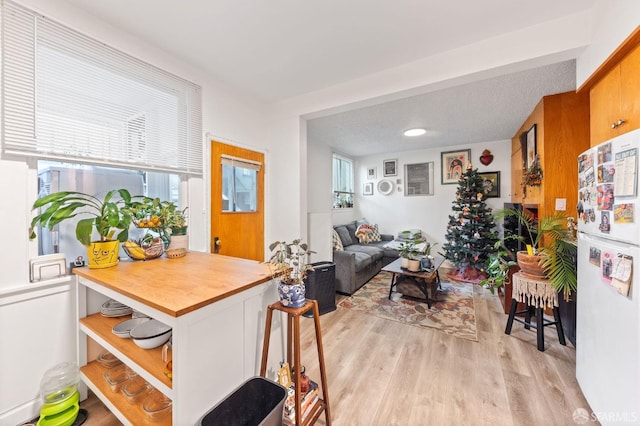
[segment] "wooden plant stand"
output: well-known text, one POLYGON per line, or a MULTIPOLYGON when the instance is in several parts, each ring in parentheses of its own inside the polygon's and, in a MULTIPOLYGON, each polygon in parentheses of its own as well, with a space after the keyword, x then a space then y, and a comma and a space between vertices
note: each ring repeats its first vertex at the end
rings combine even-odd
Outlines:
POLYGON ((317 301, 307 299, 306 304, 300 308, 293 308, 285 307, 279 302, 269 305, 267 310, 260 375, 264 377, 266 373, 273 311, 277 310, 287 314, 287 360, 294 368, 295 374, 294 378, 295 388, 295 425, 309 425, 315 423, 324 410, 327 426, 331 426, 331 419, 325 367, 318 306, 317 301), (300 378, 301 363, 300 356, 300 317, 312 309, 315 328, 322 392, 323 398, 319 399, 309 413, 306 419, 302 421, 301 403, 300 378))

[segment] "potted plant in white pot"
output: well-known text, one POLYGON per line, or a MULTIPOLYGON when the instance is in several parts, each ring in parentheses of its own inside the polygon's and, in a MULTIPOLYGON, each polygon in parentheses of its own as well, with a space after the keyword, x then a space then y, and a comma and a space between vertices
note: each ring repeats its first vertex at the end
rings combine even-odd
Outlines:
POLYGON ((165 230, 170 236, 170 242, 168 250, 175 249, 188 249, 189 241, 187 231, 188 228, 187 221, 186 211, 188 207, 181 210, 178 209, 176 205, 172 203, 172 207, 167 208, 163 217, 165 230))
POLYGON ((79 192, 69 191, 64 191, 53 193, 38 199, 33 205, 33 209, 42 209, 38 215, 33 218, 30 227, 30 238, 36 238, 35 227, 40 225, 51 230, 60 222, 74 218, 80 215, 90 216, 79 220, 76 226, 76 237, 80 243, 87 247, 88 268, 104 268, 114 266, 118 263, 119 245, 128 239, 128 232, 131 221, 131 217, 124 208, 131 200, 131 194, 125 189, 108 191, 102 200, 94 196, 79 192), (99 238, 93 239, 95 229, 99 238), (117 193, 120 198, 113 198, 117 193))
POLYGON ((304 306, 306 302, 305 297, 305 287, 304 280, 308 272, 312 267, 308 261, 309 255, 315 252, 310 251, 307 244, 302 243, 300 239, 296 239, 289 243, 282 241, 277 241, 272 243, 269 248, 272 253, 269 263, 275 267, 274 274, 280 281, 278 287, 278 291, 281 304, 287 307, 298 308, 304 306))
POLYGON ((399 245, 398 250, 400 258, 402 259, 401 264, 401 268, 408 269, 410 265, 410 261, 414 256, 416 252, 416 245, 414 241, 409 240, 404 242, 399 245))

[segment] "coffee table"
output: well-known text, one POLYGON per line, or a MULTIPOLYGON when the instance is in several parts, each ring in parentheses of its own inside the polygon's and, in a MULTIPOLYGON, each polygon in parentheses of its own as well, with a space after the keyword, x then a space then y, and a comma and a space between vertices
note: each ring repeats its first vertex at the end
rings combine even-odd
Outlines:
POLYGON ((432 302, 436 301, 436 291, 440 284, 440 279, 438 269, 444 261, 444 258, 440 256, 434 256, 432 269, 425 271, 414 272, 401 267, 402 261, 401 257, 381 269, 384 271, 392 273, 392 277, 389 294, 390 300, 394 288, 399 284, 404 285, 407 283, 405 290, 407 294, 403 293, 403 297, 427 303, 429 310, 432 302), (428 294, 430 289, 431 295, 428 294))

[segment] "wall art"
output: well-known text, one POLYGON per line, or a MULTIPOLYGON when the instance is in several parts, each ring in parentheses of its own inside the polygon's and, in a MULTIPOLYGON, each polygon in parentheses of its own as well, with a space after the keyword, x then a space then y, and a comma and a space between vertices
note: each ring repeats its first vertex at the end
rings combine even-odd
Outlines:
POLYGON ((384 173, 383 173, 385 177, 392 176, 396 176, 397 174, 397 160, 393 159, 389 160, 384 160, 383 163, 383 169, 384 173))
POLYGON ((496 172, 491 172, 477 173, 482 178, 483 184, 483 190, 485 198, 500 198, 500 172, 498 171, 496 172))
POLYGON ((432 161, 427 163, 407 164, 404 166, 405 170, 405 196, 409 196, 434 195, 434 173, 433 175, 434 164, 432 161))
POLYGON ((465 150, 461 150, 444 152, 441 153, 441 164, 442 168, 441 173, 441 184, 457 184, 469 163, 470 155, 470 149, 465 150))

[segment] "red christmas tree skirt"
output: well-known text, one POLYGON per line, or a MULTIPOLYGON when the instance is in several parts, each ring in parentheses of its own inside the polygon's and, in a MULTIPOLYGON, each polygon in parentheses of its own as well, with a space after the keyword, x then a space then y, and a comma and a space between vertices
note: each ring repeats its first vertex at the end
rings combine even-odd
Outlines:
POLYGON ((447 276, 450 279, 456 281, 466 282, 474 284, 478 284, 484 279, 488 277, 486 273, 475 268, 470 266, 466 266, 459 269, 453 270, 448 273, 447 276))

